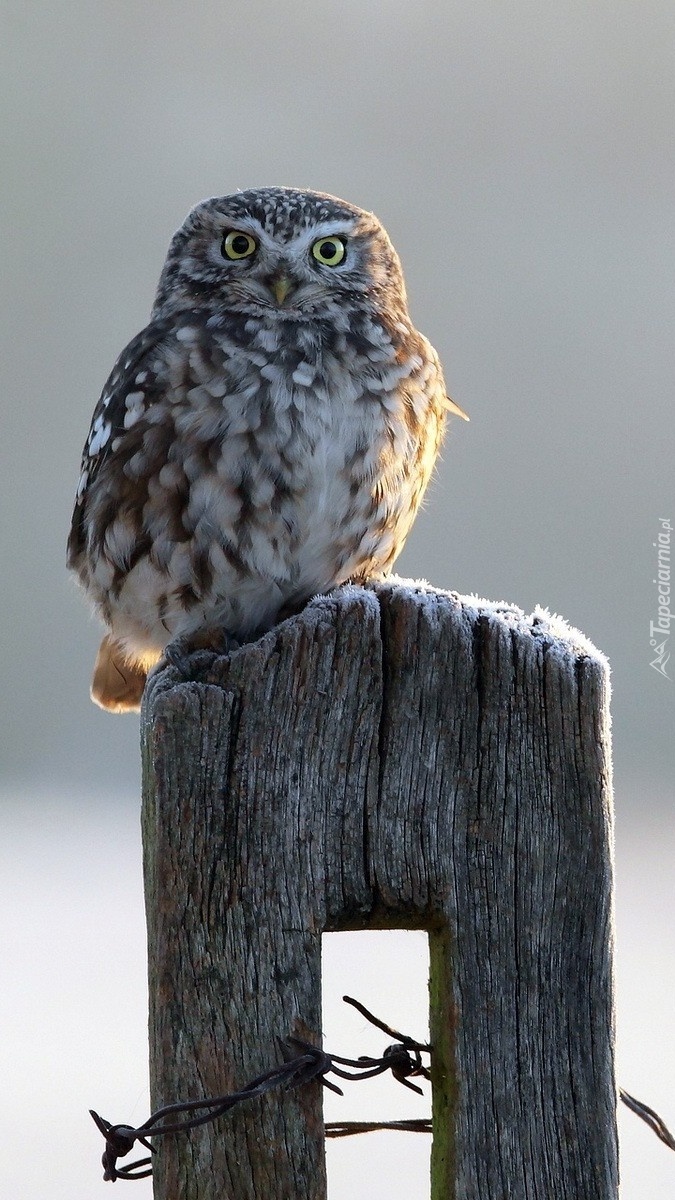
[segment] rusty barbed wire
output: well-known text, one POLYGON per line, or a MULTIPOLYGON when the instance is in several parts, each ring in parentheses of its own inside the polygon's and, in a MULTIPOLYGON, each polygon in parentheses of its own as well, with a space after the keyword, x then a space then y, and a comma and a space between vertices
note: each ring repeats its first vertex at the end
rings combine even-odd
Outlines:
MULTIPOLYGON (((93 1110, 88 1111, 105 1139, 106 1147, 102 1157, 105 1181, 140 1179, 152 1175, 152 1157, 138 1159, 124 1166, 118 1166, 118 1159, 127 1156, 138 1142, 153 1154, 155 1150, 149 1139, 187 1131, 217 1119, 238 1104, 260 1096, 276 1088, 292 1089, 318 1078, 324 1086, 340 1095, 344 1094, 341 1088, 326 1077, 329 1073, 350 1081, 370 1078, 389 1072, 402 1085, 420 1094, 423 1090, 411 1081, 411 1077, 431 1078, 429 1071, 422 1059, 422 1054, 431 1054, 431 1047, 391 1028, 377 1018, 355 999, 345 996, 344 1001, 352 1005, 376 1027, 397 1039, 379 1058, 364 1056, 354 1059, 330 1054, 294 1036, 279 1040, 286 1061, 258 1076, 239 1091, 205 1099, 172 1103, 159 1108, 141 1125, 135 1128, 126 1124, 112 1124, 93 1110), (173 1121, 167 1119, 185 1113, 185 1119, 173 1121)), ((347 1136, 349 1132, 366 1132, 363 1128, 348 1130, 349 1121, 327 1128, 327 1136, 347 1136)), ((382 1127, 405 1128, 409 1122, 382 1123, 382 1127)))
POLYGON ((620 1087, 619 1095, 622 1102, 648 1125, 660 1140, 672 1150, 675 1150, 675 1138, 670 1132, 660 1116, 651 1108, 628 1093, 620 1087))
MULTIPOLYGON (((430 1071, 421 1058, 423 1054, 431 1056, 432 1047, 394 1029, 376 1017, 359 1002, 346 995, 342 1000, 351 1005, 370 1023, 395 1040, 379 1058, 364 1056, 354 1059, 332 1054, 294 1037, 278 1040, 286 1060, 258 1076, 239 1091, 205 1099, 172 1103, 161 1107, 137 1128, 124 1124, 113 1125, 93 1110, 88 1110, 107 1143, 102 1158, 105 1181, 141 1179, 152 1175, 152 1155, 156 1151, 148 1139, 188 1131, 217 1119, 238 1104, 258 1097, 277 1088, 292 1089, 318 1078, 326 1088, 340 1095, 344 1094, 341 1088, 326 1077, 329 1073, 349 1081, 358 1081, 390 1072, 395 1081, 423 1096, 423 1090, 411 1081, 411 1076, 430 1080, 430 1071), (137 1142, 150 1151, 150 1157, 139 1159, 119 1167, 118 1160, 131 1152, 137 1142), (184 1119, 171 1122, 167 1118, 189 1113, 184 1119)), ((386 1130, 432 1133, 432 1119, 423 1118, 397 1121, 346 1121, 330 1122, 325 1125, 326 1138, 338 1138, 369 1132, 386 1130)), ((675 1150, 675 1139, 658 1113, 620 1088, 619 1099, 649 1126, 670 1149, 675 1150)))
MULTIPOLYGON (((144 1178, 151 1174, 151 1159, 138 1160, 122 1168, 117 1167, 117 1158, 127 1156, 137 1140, 153 1153, 154 1149, 147 1139, 186 1131, 216 1119, 242 1101, 255 1098, 277 1087, 294 1087, 305 1083, 331 1069, 330 1057, 321 1050, 292 1038, 281 1043, 283 1049, 293 1044, 303 1050, 300 1054, 258 1076, 240 1091, 206 1099, 171 1103, 155 1111, 141 1126, 134 1128, 124 1124, 113 1125, 93 1110, 89 1112, 107 1142, 102 1159, 105 1181, 114 1181, 119 1178, 144 1178), (196 1114, 179 1121, 165 1123, 167 1118, 181 1113, 196 1114)), ((328 1087, 340 1091, 335 1085, 327 1082, 328 1087)))
POLYGON ((363 1133, 385 1131, 419 1132, 428 1134, 433 1132, 431 1118, 414 1119, 393 1121, 347 1121, 326 1123, 324 1127, 326 1138, 340 1138, 363 1133))

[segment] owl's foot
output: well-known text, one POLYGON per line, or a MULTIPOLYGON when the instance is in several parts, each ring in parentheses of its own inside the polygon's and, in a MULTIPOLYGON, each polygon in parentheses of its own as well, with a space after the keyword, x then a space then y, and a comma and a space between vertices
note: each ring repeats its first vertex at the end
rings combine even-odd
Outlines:
POLYGON ((177 636, 163 651, 163 662, 173 667, 185 681, 195 679, 208 670, 218 658, 225 656, 240 647, 240 643, 225 630, 200 631, 195 634, 177 636))

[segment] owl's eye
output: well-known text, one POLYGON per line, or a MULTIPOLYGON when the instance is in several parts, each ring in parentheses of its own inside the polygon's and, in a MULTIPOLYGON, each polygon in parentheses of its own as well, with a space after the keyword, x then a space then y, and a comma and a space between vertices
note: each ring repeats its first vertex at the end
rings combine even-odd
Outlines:
POLYGON ((257 244, 254 238, 248 234, 240 231, 233 230, 225 235, 222 242, 221 251, 223 257, 233 260, 243 259, 252 256, 257 248, 257 244))
POLYGON ((315 260, 321 264, 333 267, 341 263, 345 256, 346 250, 345 242, 341 237, 323 237, 314 242, 311 249, 312 254, 315 260))

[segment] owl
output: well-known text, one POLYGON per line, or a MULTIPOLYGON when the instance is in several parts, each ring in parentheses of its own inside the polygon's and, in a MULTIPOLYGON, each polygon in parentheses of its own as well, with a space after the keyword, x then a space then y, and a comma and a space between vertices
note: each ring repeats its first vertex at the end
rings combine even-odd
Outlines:
POLYGON ((84 450, 68 547, 68 562, 107 628, 96 661, 91 692, 94 701, 110 711, 138 710, 147 672, 162 658, 189 675, 191 655, 200 650, 223 652, 259 636, 312 597, 348 581, 367 581, 387 573, 402 549, 434 466, 448 413, 466 416, 447 396, 437 353, 411 323, 399 258, 377 217, 329 194, 285 188, 262 188, 206 200, 194 207, 171 241, 149 323, 120 354, 96 407, 84 450))

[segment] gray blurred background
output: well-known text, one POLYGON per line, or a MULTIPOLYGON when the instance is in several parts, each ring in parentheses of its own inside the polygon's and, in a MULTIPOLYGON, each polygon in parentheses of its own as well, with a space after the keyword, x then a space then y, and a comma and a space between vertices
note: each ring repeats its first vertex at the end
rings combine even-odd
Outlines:
MULTIPOLYGON (((90 1105, 115 1122, 147 1116, 144 937, 138 820, 138 719, 110 717, 91 706, 87 689, 99 631, 64 570, 64 548, 81 451, 93 405, 118 351, 146 322, 169 237, 194 201, 251 186, 280 183, 328 190, 379 213, 402 256, 414 319, 442 355, 451 396, 472 416, 470 426, 454 421, 434 485, 399 565, 400 574, 426 577, 435 585, 557 611, 596 642, 612 663, 616 812, 619 1080, 675 1125, 673 909, 675 655, 666 679, 650 668, 649 622, 656 616, 655 550, 660 518, 675 518, 673 403, 674 389, 675 8, 669 0, 562 3, 354 0, 100 2, 3 0, 2 15, 2 281, 7 295, 2 326, 2 755, 1 810, 0 1190, 23 1200, 104 1195, 90 1105)), ((326 938, 326 1042, 342 1053, 377 1052, 382 1044, 336 1002, 351 990, 394 1024, 423 1033, 425 949, 419 934, 326 938), (415 979, 403 988, 397 967, 404 935, 415 979)), ((427 1195, 425 1145, 402 1133, 330 1149, 331 1197, 427 1195)), ((675 1158, 629 1113, 621 1117, 623 1200, 673 1194, 675 1158)), ((405 1115, 400 1096, 364 1087, 330 1115, 405 1115)))

